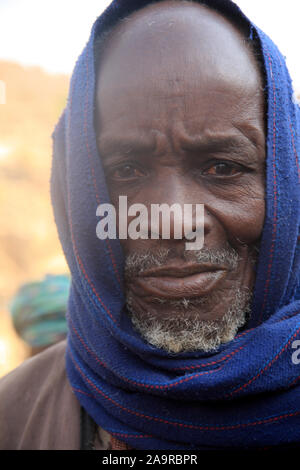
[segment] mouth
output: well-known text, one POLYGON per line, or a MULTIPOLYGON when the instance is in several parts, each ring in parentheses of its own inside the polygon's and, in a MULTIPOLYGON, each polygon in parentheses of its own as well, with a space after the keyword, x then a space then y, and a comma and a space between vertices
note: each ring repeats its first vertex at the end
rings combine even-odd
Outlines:
POLYGON ((149 299, 156 297, 167 299, 193 298, 206 295, 216 288, 219 283, 223 280, 227 273, 227 268, 206 263, 200 264, 186 264, 179 266, 171 265, 153 268, 148 270, 131 280, 130 285, 133 292, 140 297, 149 297, 149 299))

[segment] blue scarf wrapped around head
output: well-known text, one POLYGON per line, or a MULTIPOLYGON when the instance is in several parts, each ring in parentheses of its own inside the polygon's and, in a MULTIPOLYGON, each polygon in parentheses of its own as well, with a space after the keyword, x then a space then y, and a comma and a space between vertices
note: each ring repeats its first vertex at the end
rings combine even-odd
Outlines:
MULTIPOLYGON (((300 443, 300 365, 293 361, 294 348, 300 338, 300 301, 295 300, 298 285, 300 254, 298 239, 300 218, 299 166, 300 144, 299 107, 295 102, 290 78, 283 58, 277 48, 265 34, 250 23, 250 29, 260 40, 266 75, 267 117, 266 214, 259 255, 251 318, 243 332, 211 354, 191 353, 172 355, 145 343, 132 326, 124 310, 123 273, 123 254, 118 240, 99 240, 96 235, 96 209, 99 204, 110 202, 94 130, 95 73, 93 43, 98 34, 114 25, 119 19, 148 4, 149 0, 115 0, 94 25, 90 38, 76 64, 71 81, 68 103, 54 132, 54 151, 51 187, 53 205, 60 238, 72 275, 67 317, 69 328, 66 362, 69 381, 80 403, 99 426, 135 449, 233 449, 296 445, 300 443)), ((201 1, 226 16, 248 22, 237 6, 229 0, 207 0, 201 1)))

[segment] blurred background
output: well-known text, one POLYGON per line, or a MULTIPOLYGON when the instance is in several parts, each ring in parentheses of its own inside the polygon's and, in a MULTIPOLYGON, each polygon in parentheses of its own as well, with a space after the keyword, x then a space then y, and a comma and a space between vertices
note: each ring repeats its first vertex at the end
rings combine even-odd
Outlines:
MULTIPOLYGON (((60 114, 66 103, 70 76, 76 60, 87 40, 94 20, 110 4, 109 0, 11 0, 0 0, 0 268, 0 377, 17 366, 36 349, 41 348, 42 340, 33 342, 31 338, 38 333, 44 341, 45 333, 32 321, 28 328, 28 317, 35 318, 42 313, 45 319, 48 314, 47 307, 55 314, 55 321, 62 333, 63 327, 57 316, 67 298, 68 282, 64 276, 48 276, 69 273, 58 239, 51 208, 49 184, 51 164, 51 134, 60 114), (28 287, 19 290, 24 283, 30 283, 28 287)), ((293 80, 296 95, 300 96, 300 63, 299 59, 300 29, 298 25, 300 16, 300 1, 295 0, 236 0, 236 2, 252 20, 272 38, 286 57, 293 80)), ((47 324, 47 341, 52 336, 47 324)), ((55 322, 51 316, 51 326, 55 322)))

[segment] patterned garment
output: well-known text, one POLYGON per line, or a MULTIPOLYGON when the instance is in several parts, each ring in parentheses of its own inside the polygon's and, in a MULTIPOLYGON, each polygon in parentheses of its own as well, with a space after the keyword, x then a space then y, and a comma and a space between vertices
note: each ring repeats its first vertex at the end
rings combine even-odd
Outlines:
POLYGON ((132 450, 132 446, 131 448, 129 445, 122 441, 120 441, 112 436, 111 435, 110 448, 112 450, 132 450))
POLYGON ((18 291, 11 302, 10 309, 14 327, 21 338, 32 347, 45 347, 55 343, 64 338, 67 333, 67 323, 65 317, 70 284, 70 277, 67 275, 47 275, 43 280, 24 284, 18 291))

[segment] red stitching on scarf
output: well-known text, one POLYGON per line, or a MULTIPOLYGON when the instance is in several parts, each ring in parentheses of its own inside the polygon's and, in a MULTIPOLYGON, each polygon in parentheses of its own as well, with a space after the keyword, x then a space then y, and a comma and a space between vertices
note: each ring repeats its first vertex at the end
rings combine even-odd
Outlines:
POLYGON ((80 393, 87 396, 91 398, 93 398, 93 395, 86 392, 80 389, 76 388, 72 386, 72 389, 76 392, 80 393))
POLYGON ((265 285, 264 291, 265 293, 259 321, 261 323, 264 310, 268 293, 272 266, 273 260, 273 256, 275 245, 276 234, 277 228, 277 192, 276 169, 276 116, 276 93, 275 84, 273 75, 273 71, 271 58, 269 53, 267 52, 269 62, 270 70, 273 86, 273 99, 274 97, 273 105, 274 109, 273 114, 273 166, 274 190, 274 215, 273 222, 272 239, 272 243, 269 256, 270 256, 270 260, 268 265, 267 278, 265 285))
MULTIPOLYGON (((210 366, 210 365, 214 365, 224 360, 229 358, 231 356, 235 355, 238 351, 242 350, 245 346, 241 346, 235 350, 219 359, 216 361, 210 362, 203 364, 199 364, 192 366, 178 367, 169 369, 170 371, 175 370, 173 371, 180 370, 187 370, 210 366)), ((234 337, 235 340, 249 333, 255 329, 256 328, 252 328, 248 330, 238 334, 234 337)), ((283 320, 286 318, 284 317, 281 319, 283 320)), ((288 317, 289 316, 285 317, 288 318, 288 317)))
POLYGON ((132 435, 120 433, 108 431, 110 432, 108 433, 114 436, 117 436, 127 438, 153 438, 153 436, 149 435, 132 435))
MULTIPOLYGON (((86 61, 85 59, 86 65, 87 80, 86 89, 86 96, 84 110, 84 125, 85 143, 87 150, 88 155, 90 164, 90 168, 97 202, 98 206, 101 202, 98 192, 97 182, 94 168, 92 162, 92 156, 90 150, 88 139, 87 126, 87 111, 88 101, 89 81, 89 77, 88 58, 86 53, 86 61)), ((116 263, 112 250, 109 239, 105 239, 107 244, 110 256, 114 271, 116 275, 119 285, 121 285, 121 283, 116 263)))
POLYGON ((242 350, 246 346, 241 346, 235 350, 219 359, 218 360, 203 364, 194 365, 194 366, 179 367, 171 369, 169 370, 187 370, 194 369, 202 367, 206 367, 211 365, 215 365, 221 362, 226 359, 230 358, 238 352, 242 350))
POLYGON ((271 360, 257 375, 253 377, 246 383, 240 387, 229 394, 228 394, 224 397, 230 397, 237 393, 248 386, 249 385, 253 382, 259 377, 270 367, 278 360, 281 355, 288 347, 295 337, 299 334, 300 330, 300 327, 296 332, 290 339, 288 342, 280 352, 271 360))
MULTIPOLYGON (((224 360, 225 359, 227 359, 230 354, 234 354, 245 347, 246 346, 242 346, 226 356, 223 357, 216 361, 204 364, 200 364, 193 366, 186 366, 186 367, 170 369, 171 370, 187 370, 196 368, 205 367, 211 365, 213 365, 224 360)), ((257 328, 252 328, 250 329, 237 335, 236 335, 235 339, 236 339, 247 334, 257 328)), ((285 315, 285 316, 281 318, 280 322, 290 318, 294 315, 300 313, 297 311, 291 314, 285 315)))
POLYGON ((267 424, 282 419, 299 415, 300 411, 294 412, 271 418, 269 418, 250 423, 240 423, 236 425, 216 427, 217 426, 204 426, 194 425, 183 423, 173 422, 160 418, 153 416, 146 415, 144 414, 125 407, 108 396, 97 387, 92 381, 88 379, 80 368, 78 364, 76 364, 72 355, 70 351, 71 358, 75 367, 81 375, 96 391, 98 393, 115 406, 128 413, 143 418, 153 421, 160 422, 164 424, 186 428, 198 430, 213 431, 224 431, 234 429, 259 425, 263 424, 267 424))
MULTIPOLYGON (((175 370, 173 371, 180 370, 187 370, 199 368, 217 364, 222 361, 229 358, 231 356, 235 355, 238 351, 242 350, 245 346, 241 346, 235 350, 219 359, 215 361, 206 363, 204 364, 199 364, 191 366, 179 367, 169 369, 170 371, 175 370)), ((236 335, 234 339, 240 338, 241 337, 249 333, 255 329, 256 328, 252 328, 237 335, 236 335)))
POLYGON ((300 379, 300 374, 295 380, 288 385, 288 389, 289 388, 295 385, 300 379))
MULTIPOLYGON (((130 383, 139 387, 153 389, 169 389, 181 384, 189 381, 204 375, 216 372, 222 370, 225 364, 218 368, 211 371, 207 371, 200 373, 194 375, 170 384, 158 385, 145 384, 137 382, 127 378, 115 373, 117 377, 126 382, 130 383)), ((231 396, 244 388, 259 377, 266 369, 274 363, 289 345, 290 343, 300 330, 300 327, 293 337, 289 341, 280 353, 260 372, 257 376, 253 378, 246 384, 245 384, 238 389, 225 396, 227 397, 231 396)), ((84 348, 92 355, 99 364, 106 368, 110 370, 107 365, 107 364, 100 360, 93 351, 92 351, 81 337, 74 326, 72 320, 71 321, 73 330, 79 339, 84 348)))
MULTIPOLYGON (((224 365, 220 367, 211 371, 207 371, 193 375, 193 376, 182 379, 176 382, 170 384, 158 385, 145 384, 137 382, 133 380, 120 375, 113 371, 116 376, 120 379, 131 384, 142 388, 157 389, 173 388, 175 386, 194 379, 200 376, 205 375, 219 371, 224 367, 224 365)), ((100 365, 109 370, 110 370, 107 364, 100 360, 96 354, 90 349, 78 332, 75 327, 71 319, 70 318, 71 325, 74 332, 83 346, 95 359, 100 365)))
POLYGON ((112 315, 110 311, 103 302, 99 295, 98 294, 93 284, 90 280, 81 260, 77 249, 74 237, 73 230, 72 220, 70 206, 70 198, 69 189, 67 189, 68 201, 68 208, 70 225, 70 229, 72 241, 76 258, 84 275, 88 282, 92 290, 101 304, 108 314, 112 320, 116 323, 116 321, 112 315))
MULTIPOLYGON (((207 371, 203 373, 197 374, 194 375, 185 379, 181 379, 181 380, 171 384, 159 385, 143 384, 126 378, 120 375, 115 374, 121 379, 136 386, 154 389, 159 389, 170 388, 203 375, 216 372, 221 370, 226 364, 222 364, 224 365, 212 371, 207 371)), ((107 369, 109 369, 106 363, 100 360, 96 354, 90 349, 78 332, 75 327, 73 323, 71 318, 69 318, 73 330, 76 335, 83 346, 95 359, 98 363, 107 369)), ((237 349, 236 350, 220 359, 220 360, 205 364, 204 366, 213 365, 233 355, 244 348, 244 346, 237 349)), ((201 367, 200 366, 190 366, 190 368, 197 367, 201 367)), ((289 316, 285 317, 288 318, 289 316)))
POLYGON ((76 335, 83 346, 91 355, 95 357, 96 361, 106 368, 108 368, 106 364, 100 360, 92 350, 86 344, 83 339, 79 334, 76 329, 73 323, 71 318, 69 318, 69 320, 71 324, 73 330, 76 335))
MULTIPOLYGON (((184 381, 179 381, 173 384, 157 385, 144 384, 133 381, 124 377, 120 375, 116 374, 118 377, 126 382, 142 387, 149 388, 161 389, 169 387, 170 388, 183 382, 184 381)), ((78 332, 75 327, 71 318, 69 318, 73 330, 76 335, 83 346, 95 359, 98 363, 107 369, 109 369, 108 365, 99 359, 97 355, 90 349, 78 332)), ((201 365, 187 367, 184 369, 190 369, 203 366, 214 365, 218 363, 227 358, 231 357, 239 351, 243 349, 246 346, 243 346, 239 348, 227 355, 217 361, 213 361, 213 362, 201 365)), ((212 371, 208 371, 205 373, 210 373, 220 371, 225 365, 216 369, 212 371)), ((199 376, 204 375, 203 373, 201 374, 197 374, 191 377, 186 379, 185 381, 190 380, 199 376)), ((282 320, 286 318, 284 317, 282 320)), ((248 330, 250 331, 254 329, 248 330)), ((285 317, 288 318, 289 316, 285 317)), ((177 369, 180 370, 180 368, 177 369)))
MULTIPOLYGON (((103 302, 101 298, 97 292, 93 284, 89 278, 87 273, 86 272, 82 262, 79 256, 75 242, 74 236, 73 233, 73 228, 72 224, 71 215, 70 216, 70 223, 72 242, 73 242, 75 254, 78 262, 82 271, 92 290, 99 301, 114 323, 116 323, 116 321, 112 315, 110 311, 103 302)), ((68 206, 69 204, 69 190, 68 192, 68 206)), ((70 213, 70 206, 69 208, 69 215, 70 213)))
MULTIPOLYGON (((105 310, 113 321, 115 324, 116 322, 110 311, 103 302, 101 298, 97 292, 96 289, 93 284, 89 278, 87 273, 84 267, 78 252, 74 237, 72 221, 70 203, 70 197, 69 188, 67 185, 67 193, 68 211, 69 215, 70 229, 72 241, 74 248, 75 255, 81 269, 81 270, 89 284, 93 292, 105 310)), ((70 115, 71 117, 72 109, 72 100, 73 92, 75 85, 75 78, 72 84, 72 89, 70 99, 70 115)))

